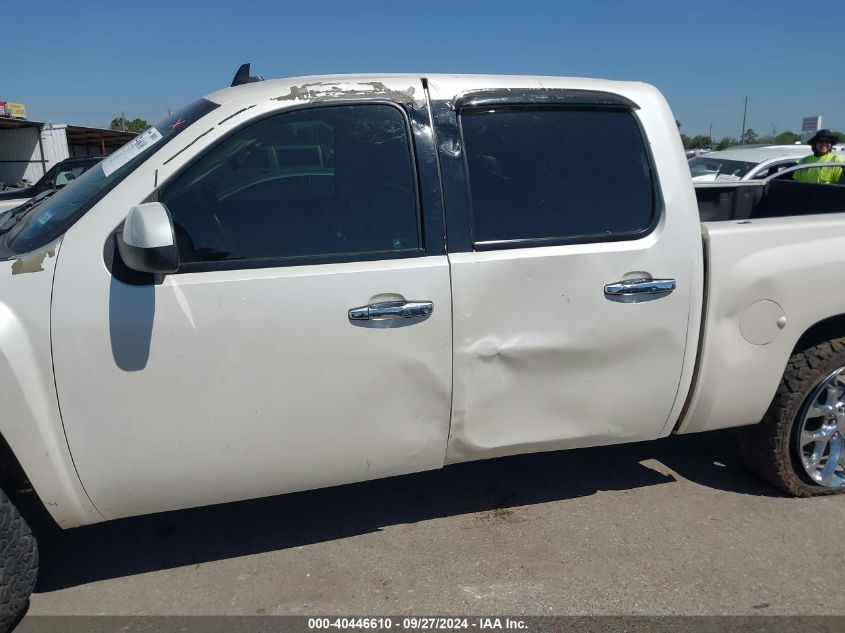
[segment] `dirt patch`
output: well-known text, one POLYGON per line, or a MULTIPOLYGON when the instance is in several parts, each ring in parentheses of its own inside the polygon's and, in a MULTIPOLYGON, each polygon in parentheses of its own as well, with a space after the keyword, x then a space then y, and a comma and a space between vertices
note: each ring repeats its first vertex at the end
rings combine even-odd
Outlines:
POLYGON ((528 521, 528 517, 523 514, 520 510, 513 508, 495 508, 491 510, 482 512, 476 515, 472 521, 476 524, 481 524, 502 523, 511 524, 522 523, 528 521))

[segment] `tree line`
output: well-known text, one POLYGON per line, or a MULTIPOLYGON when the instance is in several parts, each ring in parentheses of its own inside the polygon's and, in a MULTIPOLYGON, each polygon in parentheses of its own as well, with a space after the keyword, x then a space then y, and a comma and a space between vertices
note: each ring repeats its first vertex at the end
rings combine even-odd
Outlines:
POLYGON ((132 132, 137 134, 146 130, 151 125, 146 121, 139 118, 132 120, 122 117, 117 117, 111 121, 109 128, 112 130, 132 132))
MULTIPOLYGON (((783 132, 776 135, 760 135, 750 128, 745 131, 744 138, 724 137, 718 141, 706 135, 697 135, 691 137, 681 133, 681 138, 685 149, 704 149, 721 150, 733 146, 744 144, 790 145, 801 141, 801 134, 790 131, 783 132)), ((834 131, 833 133, 841 139, 845 141, 845 133, 834 131)))

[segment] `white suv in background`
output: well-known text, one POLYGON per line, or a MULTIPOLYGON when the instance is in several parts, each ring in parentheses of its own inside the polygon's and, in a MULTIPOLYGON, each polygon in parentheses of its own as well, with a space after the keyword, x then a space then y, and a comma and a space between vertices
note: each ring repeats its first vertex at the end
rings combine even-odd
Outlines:
MULTIPOLYGON (((785 168, 796 165, 804 157, 813 154, 810 146, 803 145, 790 145, 748 146, 731 148, 726 150, 710 152, 705 155, 690 158, 688 162, 693 182, 730 181, 743 181, 766 178, 785 168)), ((842 145, 836 145, 834 152, 845 155, 842 145)))

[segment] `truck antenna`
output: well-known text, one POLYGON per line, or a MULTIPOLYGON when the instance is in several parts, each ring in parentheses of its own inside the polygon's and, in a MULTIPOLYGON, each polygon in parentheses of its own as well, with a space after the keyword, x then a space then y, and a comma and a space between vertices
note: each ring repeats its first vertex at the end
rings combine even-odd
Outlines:
POLYGON ((232 87, 248 83, 261 81, 265 80, 260 75, 252 76, 249 75, 250 71, 250 63, 246 63, 241 65, 234 77, 231 84, 232 87))

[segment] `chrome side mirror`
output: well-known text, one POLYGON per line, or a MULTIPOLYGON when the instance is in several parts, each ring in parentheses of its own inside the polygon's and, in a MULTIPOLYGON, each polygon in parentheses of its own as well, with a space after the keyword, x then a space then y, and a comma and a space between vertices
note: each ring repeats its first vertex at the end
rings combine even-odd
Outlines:
POLYGON ((137 271, 149 273, 173 273, 179 268, 178 251, 175 242, 175 233, 171 217, 165 206, 157 201, 133 207, 126 218, 122 232, 118 236, 118 248, 121 258, 128 267, 137 271))

